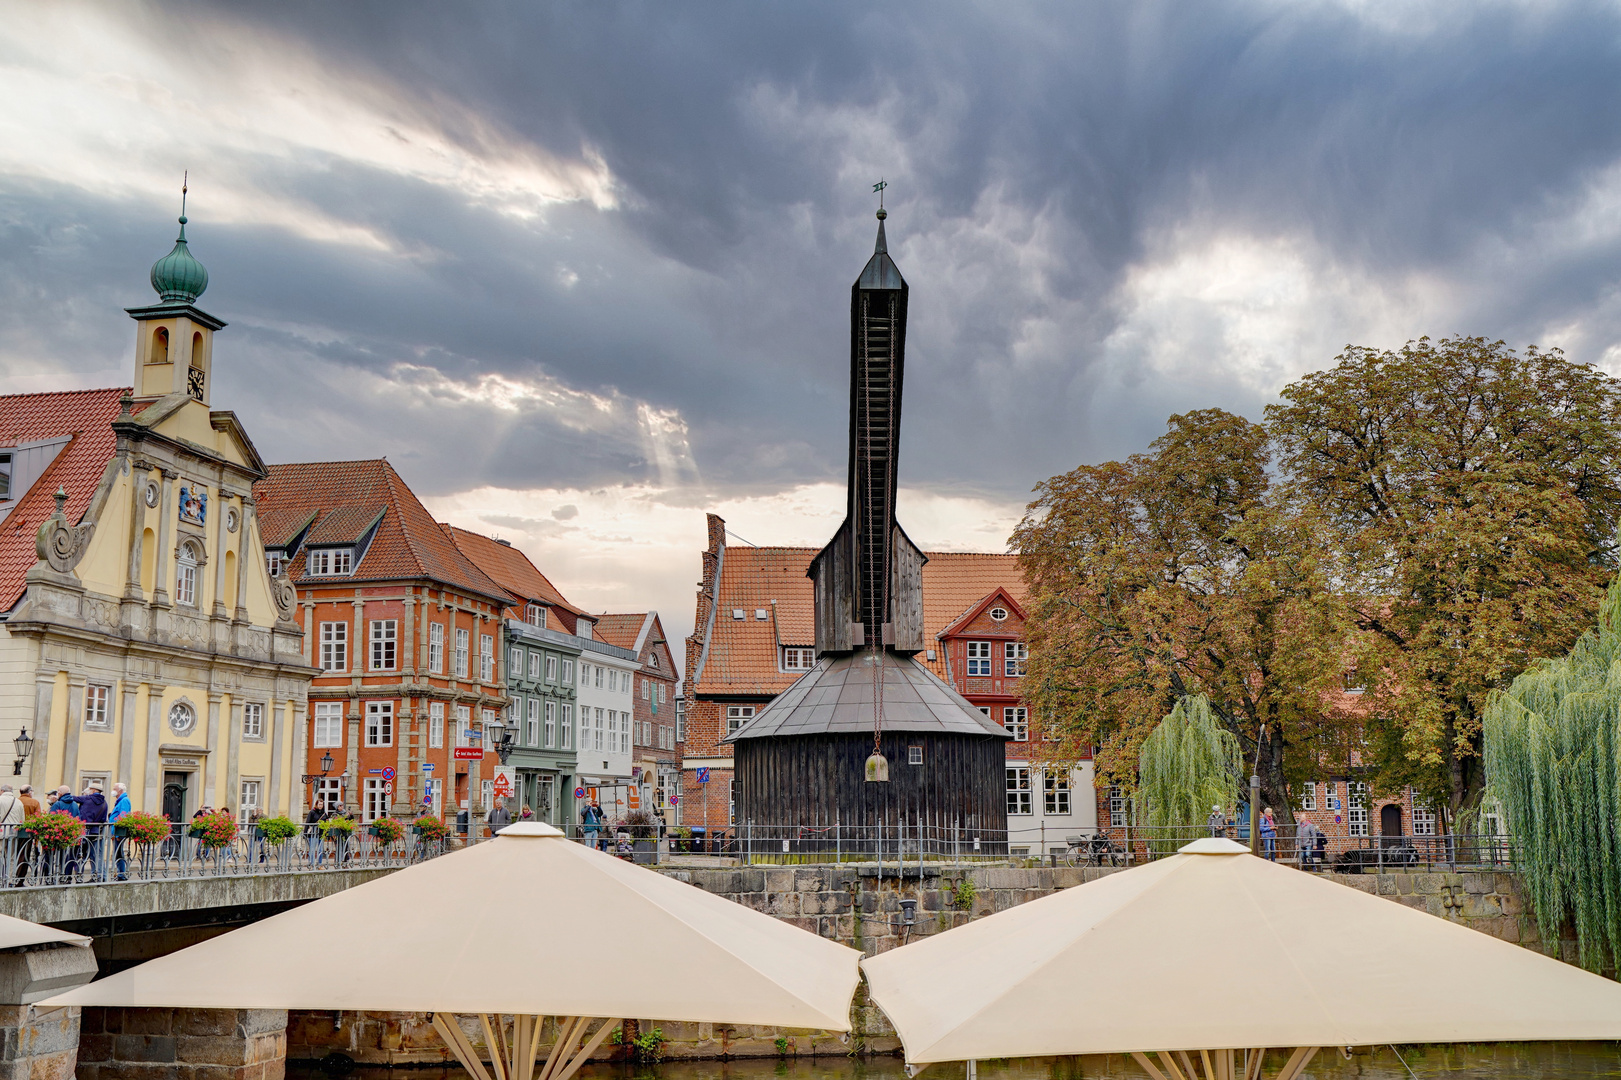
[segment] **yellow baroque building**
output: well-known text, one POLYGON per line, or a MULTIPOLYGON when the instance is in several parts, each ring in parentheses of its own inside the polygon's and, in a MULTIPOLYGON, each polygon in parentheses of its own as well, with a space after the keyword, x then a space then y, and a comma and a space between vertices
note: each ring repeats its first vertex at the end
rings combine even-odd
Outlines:
POLYGON ((291 582, 269 576, 251 492, 266 468, 234 413, 210 408, 214 334, 226 324, 194 306, 208 274, 188 250, 184 214, 176 246, 151 269, 159 303, 127 310, 136 323, 133 387, 0 397, 0 723, 0 758, 12 749, 14 780, 0 763, 0 780, 32 784, 40 795, 60 784, 125 783, 134 809, 163 812, 180 821, 206 806, 247 814, 297 813, 302 804, 301 757, 311 669, 304 659, 291 582))

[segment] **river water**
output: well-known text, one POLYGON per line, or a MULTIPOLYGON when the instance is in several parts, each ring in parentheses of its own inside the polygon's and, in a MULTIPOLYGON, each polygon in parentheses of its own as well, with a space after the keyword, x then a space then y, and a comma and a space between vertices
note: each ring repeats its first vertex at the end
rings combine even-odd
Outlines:
MULTIPOLYGON (((1444 1078, 1448 1080, 1480 1080, 1517 1077, 1571 1080, 1605 1077, 1621 1078, 1621 1043, 1532 1043, 1387 1048, 1354 1054, 1349 1060, 1332 1051, 1322 1051, 1301 1076, 1317 1080, 1358 1077, 1385 1080, 1444 1078)), ((908 1080, 898 1058, 821 1057, 792 1059, 741 1059, 729 1061, 667 1062, 654 1065, 595 1065, 582 1068, 578 1080, 908 1080)), ((1127 1057, 1089 1057, 1074 1059, 980 1062, 978 1080, 1138 1080, 1147 1076, 1127 1057)), ((468 1080, 463 1070, 427 1069, 396 1070, 361 1068, 338 1080, 468 1080)), ((918 1080, 965 1080, 962 1064, 929 1066, 918 1080)), ((288 1080, 329 1080, 323 1072, 289 1067, 288 1080)), ((1280 1055, 1275 1063, 1269 1058, 1264 1075, 1271 1077, 1284 1060, 1280 1055)))

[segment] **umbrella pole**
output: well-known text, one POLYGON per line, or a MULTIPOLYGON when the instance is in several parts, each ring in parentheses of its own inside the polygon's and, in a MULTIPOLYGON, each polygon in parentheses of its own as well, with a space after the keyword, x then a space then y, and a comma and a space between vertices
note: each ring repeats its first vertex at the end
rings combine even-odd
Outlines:
MULTIPOLYGON (((1146 1053, 1133 1051, 1130 1056, 1154 1080, 1200 1080, 1201 1074, 1186 1051, 1154 1051, 1160 1061, 1158 1068, 1146 1053)), ((1199 1050, 1205 1080, 1234 1080, 1235 1067, 1234 1050, 1199 1050)), ((1294 1080, 1318 1053, 1320 1047, 1299 1047, 1294 1049, 1284 1066, 1277 1074, 1275 1080, 1294 1080)), ((1246 1050, 1244 1080, 1259 1080, 1265 1048, 1246 1050)))
POLYGON ((433 1026, 457 1060, 475 1080, 489 1080, 489 1075, 484 1068, 483 1064, 452 1017, 448 1019, 444 1014, 435 1013, 431 1016, 433 1026))
POLYGON ((537 1080, 547 1080, 556 1069, 560 1060, 569 1052, 577 1041, 580 1030, 586 1022, 586 1017, 557 1017, 558 1033, 551 1052, 537 1080))

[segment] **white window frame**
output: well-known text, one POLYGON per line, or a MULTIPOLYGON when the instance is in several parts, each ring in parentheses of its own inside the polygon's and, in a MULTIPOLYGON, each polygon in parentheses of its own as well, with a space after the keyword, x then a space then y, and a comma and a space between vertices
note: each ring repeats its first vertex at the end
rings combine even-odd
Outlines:
POLYGON ((555 746, 557 701, 546 700, 544 704, 544 746, 548 748, 555 746))
POLYGON ((1029 767, 1008 765, 1005 769, 1006 781, 1007 815, 1011 817, 1034 816, 1031 783, 1031 771, 1029 767))
POLYGON ((342 807, 342 777, 320 777, 315 782, 315 796, 327 810, 334 810, 342 807))
POLYGON ((537 627, 544 627, 546 622, 544 607, 538 603, 527 602, 525 612, 525 621, 530 625, 537 627))
POLYGON ((242 707, 242 736, 244 740, 263 741, 265 737, 264 723, 265 711, 265 704, 258 702, 245 702, 242 707))
POLYGON ((370 644, 369 655, 370 671, 394 671, 398 665, 398 621, 394 619, 370 620, 369 637, 370 644))
POLYGON ((313 748, 342 748, 344 731, 344 711, 342 702, 323 702, 319 701, 314 704, 311 732, 313 748))
POLYGON ((726 710, 726 735, 732 734, 756 715, 757 706, 743 705, 727 705, 726 710))
POLYGON ((238 820, 247 820, 251 812, 255 810, 263 810, 263 805, 261 799, 263 787, 263 779, 256 777, 241 777, 239 783, 238 820))
POLYGON ((532 651, 528 653, 527 672, 528 678, 532 681, 542 681, 542 665, 543 655, 538 652, 532 651))
POLYGON ((192 541, 181 542, 176 558, 175 603, 189 607, 198 607, 197 583, 198 555, 192 541))
POLYGON ((1352 837, 1369 837, 1369 818, 1367 802, 1367 787, 1365 783, 1356 781, 1349 781, 1347 785, 1347 811, 1346 816, 1348 835, 1352 837))
POLYGON ((436 701, 429 703, 429 717, 428 744, 429 748, 443 748, 444 744, 445 724, 445 703, 436 701))
POLYGON ((457 705, 454 708, 455 736, 455 745, 459 748, 468 748, 474 745, 471 739, 472 717, 471 706, 457 705))
POLYGON ((509 649, 509 680, 515 680, 524 676, 525 670, 522 662, 523 650, 516 645, 509 649))
POLYGON ((909 745, 907 749, 908 759, 909 766, 921 766, 924 762, 923 746, 919 745, 909 745))
POLYGON ((85 691, 83 724, 85 728, 93 730, 112 730, 112 686, 107 684, 88 683, 85 691))
POLYGON ((1409 796, 1411 800, 1411 832, 1414 837, 1424 836, 1432 837, 1437 835, 1437 814, 1435 808, 1421 801, 1415 792, 1409 789, 1409 796))
POLYGON ((1300 810, 1305 811, 1313 811, 1317 810, 1316 789, 1316 781, 1303 783, 1300 801, 1300 810))
POLYGON ((1002 719, 1004 728, 1012 734, 1012 741, 1018 743, 1029 742, 1028 706, 1005 706, 1002 710, 1003 715, 1002 719))
POLYGON ((966 677, 989 677, 993 675, 990 641, 967 641, 966 646, 966 656, 965 673, 966 677))
POLYGON ((455 635, 454 674, 456 678, 463 679, 468 678, 470 655, 470 631, 465 628, 455 628, 455 635))
POLYGON ((531 697, 527 699, 526 708, 526 728, 525 732, 527 744, 531 746, 539 746, 541 734, 541 699, 531 697))
POLYGON ((546 682, 556 682, 558 669, 557 663, 558 659, 555 655, 547 655, 545 658, 545 674, 544 678, 546 682))
POLYGON ((385 791, 386 782, 382 777, 364 777, 361 821, 368 824, 381 818, 387 816, 389 797, 385 791))
POLYGON ((495 660, 494 639, 493 635, 480 634, 480 641, 481 681, 488 683, 493 682, 495 677, 495 660))
POLYGON ((390 700, 367 700, 364 722, 364 747, 390 747, 394 745, 393 735, 394 729, 394 701, 390 700))
POLYGON ((1070 816, 1073 812, 1070 769, 1062 766, 1046 767, 1043 772, 1044 812, 1046 816, 1070 816))
POLYGON ((684 697, 678 697, 676 704, 675 741, 680 742, 685 739, 685 723, 686 701, 684 697))
POLYGON ((1024 676, 1027 670, 1028 652, 1026 644, 1022 642, 1009 641, 1004 643, 1004 676, 1011 678, 1024 676))
POLYGON ((428 669, 431 674, 442 674, 444 669, 444 623, 434 622, 429 624, 428 633, 428 669))
POLYGON ((592 727, 593 735, 593 749, 599 751, 603 749, 604 726, 604 708, 594 707, 594 722, 592 727))
POLYGON ((595 664, 594 684, 597 689, 603 689, 605 677, 604 666, 600 664, 595 664))
POLYGON ((306 576, 317 577, 348 576, 352 571, 352 559, 353 553, 351 548, 315 548, 307 549, 306 568, 306 576))
POLYGON ((320 623, 319 664, 321 670, 331 672, 343 672, 347 670, 347 639, 349 624, 343 621, 324 621, 320 623))
POLYGON ((266 570, 269 577, 274 578, 280 575, 285 558, 282 552, 274 550, 266 550, 266 570))
POLYGON ((562 673, 560 683, 563 685, 573 685, 575 677, 575 661, 570 658, 565 658, 562 663, 562 673))
POLYGON ((1127 811, 1128 801, 1120 786, 1109 786, 1108 791, 1108 809, 1111 828, 1122 828, 1127 826, 1127 811))
POLYGON ((561 703, 561 749, 567 750, 572 748, 575 742, 574 735, 574 705, 570 703, 561 703))
POLYGON ((784 646, 781 650, 780 670, 785 672, 810 670, 815 664, 815 648, 791 647, 784 646))

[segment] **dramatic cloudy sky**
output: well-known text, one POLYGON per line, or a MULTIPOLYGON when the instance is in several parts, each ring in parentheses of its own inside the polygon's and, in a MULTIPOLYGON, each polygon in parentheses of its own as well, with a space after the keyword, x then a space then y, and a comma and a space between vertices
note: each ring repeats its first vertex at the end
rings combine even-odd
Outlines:
POLYGON ((217 346, 214 404, 237 410, 270 461, 387 456, 438 515, 517 542, 578 602, 595 610, 660 607, 674 637, 689 632, 705 509, 718 509, 747 542, 821 544, 843 503, 848 288, 872 248, 874 180, 889 179, 889 245, 913 289, 902 476, 904 522, 925 547, 1001 550, 1032 484, 1058 471, 1140 450, 1175 411, 1218 404, 1254 417, 1291 377, 1327 365, 1345 342, 1392 347, 1421 334, 1471 333, 1565 348, 1572 357, 1621 371, 1621 11, 1613 4, 1388 3, 848 4, 34 4, 4 0, 0 23, 0 392, 125 383, 133 336, 120 307, 147 302, 146 269, 172 242, 181 170, 190 169, 193 249, 213 275, 202 306, 230 323, 217 346))

